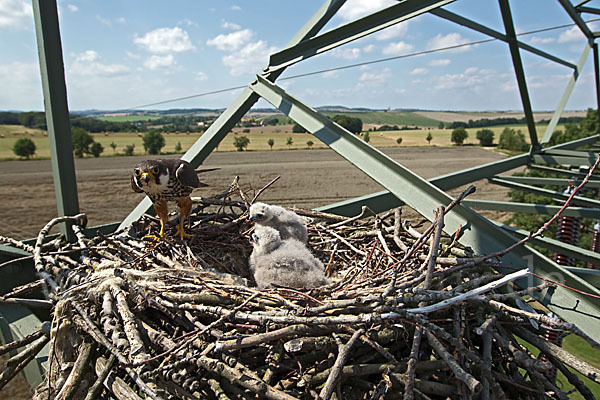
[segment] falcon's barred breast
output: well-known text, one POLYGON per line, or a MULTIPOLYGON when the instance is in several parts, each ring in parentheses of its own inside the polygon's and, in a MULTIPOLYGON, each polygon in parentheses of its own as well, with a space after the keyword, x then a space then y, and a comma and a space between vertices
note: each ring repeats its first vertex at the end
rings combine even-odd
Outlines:
POLYGON ((158 159, 156 160, 145 160, 135 165, 131 177, 131 185, 134 191, 145 194, 150 198, 161 221, 161 230, 159 235, 163 237, 164 226, 168 221, 168 214, 167 201, 176 201, 179 207, 180 221, 178 227, 178 233, 182 239, 185 235, 183 229, 183 223, 191 211, 192 202, 189 196, 195 188, 207 185, 199 181, 197 173, 191 164, 186 161, 178 159, 158 159))

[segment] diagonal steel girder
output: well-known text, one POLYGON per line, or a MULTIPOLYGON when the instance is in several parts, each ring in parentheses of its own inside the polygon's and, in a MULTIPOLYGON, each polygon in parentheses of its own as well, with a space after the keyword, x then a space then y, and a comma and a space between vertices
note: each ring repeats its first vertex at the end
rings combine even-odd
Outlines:
MULTIPOLYGON (((438 188, 412 172, 383 153, 304 104, 261 76, 257 76, 257 80, 249 86, 252 90, 301 125, 317 138, 384 187, 401 200, 431 221, 434 219, 433 211, 440 205, 448 205, 453 199, 438 188)), ((584 292, 595 294, 599 298, 592 298, 559 286, 553 292, 551 298, 541 299, 551 310, 564 319, 575 323, 585 332, 596 340, 600 339, 600 332, 596 329, 600 318, 595 316, 600 305, 600 291, 574 274, 563 268, 528 246, 520 246, 502 257, 504 265, 510 265, 518 269, 528 267, 535 273, 542 277, 564 281, 570 286, 584 292)), ((489 221, 473 211, 463 206, 458 206, 445 216, 446 232, 453 232, 464 229, 460 242, 471 247, 477 254, 487 254, 505 249, 518 241, 515 237, 499 229, 489 221)), ((539 279, 531 276, 516 283, 522 287, 527 287, 540 283, 539 279)))
MULTIPOLYGON (((561 208, 561 206, 541 204, 522 203, 516 202, 497 201, 470 199, 464 199, 462 204, 474 210, 492 210, 508 212, 516 212, 534 214, 555 215, 561 208)), ((586 218, 598 218, 600 215, 600 208, 571 207, 566 208, 561 215, 566 216, 586 218)))
POLYGON ((575 8, 569 0, 558 0, 568 14, 575 23, 586 37, 591 41, 593 40, 593 33, 589 28, 586 23, 581 17, 575 8))
MULTIPOLYGON (((571 184, 576 186, 581 184, 582 180, 571 179, 563 178, 542 178, 522 176, 494 176, 494 178, 498 178, 507 181, 531 185, 548 185, 559 186, 565 188, 571 185, 571 184)), ((592 180, 587 182, 585 186, 587 188, 600 188, 600 181, 592 180)))
MULTIPOLYGON (((529 185, 509 181, 499 178, 490 178, 489 181, 494 184, 535 194, 563 200, 567 200, 570 196, 562 192, 550 190, 529 185)), ((588 207, 599 208, 600 206, 600 200, 590 199, 583 196, 576 196, 573 197, 573 203, 588 207)))
POLYGON ((499 0, 500 9, 505 28, 507 38, 512 61, 522 102, 524 112, 530 137, 531 149, 536 150, 540 147, 538 141, 534 118, 526 80, 518 44, 517 45, 516 33, 508 0, 499 0))
MULTIPOLYGON (((436 8, 438 9, 431 10, 430 13, 439 17, 466 27, 505 42, 509 42, 509 38, 505 35, 488 27, 441 8, 436 8)), ((573 69, 577 69, 577 66, 567 61, 552 55, 534 47, 520 41, 516 40, 518 47, 522 49, 547 59, 563 65, 573 69)))
MULTIPOLYGON (((233 127, 251 108, 260 98, 247 87, 236 99, 217 119, 207 130, 190 148, 181 158, 190 162, 194 167, 198 167, 218 145, 233 127)), ((286 47, 291 47, 317 34, 336 13, 346 0, 328 0, 298 32, 290 41, 286 47)), ((129 226, 152 208, 152 203, 148 197, 145 197, 128 216, 121 222, 119 229, 129 226)), ((283 73, 284 69, 266 74, 267 79, 274 81, 283 73)))
POLYGON ((322 53, 380 30, 409 19, 427 12, 438 7, 451 3, 456 0, 406 0, 398 4, 323 33, 310 39, 298 43, 294 46, 289 47, 271 55, 268 72, 274 72, 303 60, 322 53))
MULTIPOLYGON (((566 106, 568 100, 574 88, 576 82, 581 73, 588 56, 590 49, 589 43, 587 43, 580 57, 576 67, 572 74, 554 113, 550 121, 540 142, 542 144, 548 143, 553 133, 566 106)), ((598 96, 598 88, 595 89, 598 96)))
MULTIPOLYGON (((531 240, 531 244, 537 245, 560 254, 590 263, 600 265, 600 253, 588 250, 547 237, 536 237, 531 240)), ((496 223, 497 226, 506 231, 520 238, 529 237, 527 236, 531 233, 525 230, 516 228, 500 223, 496 223)))

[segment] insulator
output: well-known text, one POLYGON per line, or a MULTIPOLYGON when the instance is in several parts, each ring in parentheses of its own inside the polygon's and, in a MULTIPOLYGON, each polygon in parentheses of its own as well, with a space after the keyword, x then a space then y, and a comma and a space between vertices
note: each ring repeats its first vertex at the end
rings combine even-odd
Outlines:
MULTIPOLYGON (((562 342, 565 335, 565 331, 561 329, 557 329, 546 325, 542 325, 541 328, 542 333, 541 335, 545 340, 558 346, 562 348, 562 342)), ((550 381, 554 383, 556 381, 557 371, 556 367, 553 367, 547 374, 550 381)), ((543 361, 549 361, 547 357, 542 354, 539 358, 543 361)))
MULTIPOLYGON (((556 239, 567 244, 577 245, 580 232, 580 218, 565 216, 559 217, 556 239)), ((556 253, 554 257, 554 261, 561 265, 570 266, 575 265, 575 259, 562 254, 556 253)))
MULTIPOLYGON (((598 253, 600 253, 600 219, 594 226, 594 230, 590 248, 591 251, 598 253)), ((600 265, 596 265, 589 262, 588 267, 589 268, 596 269, 600 269, 600 265)))

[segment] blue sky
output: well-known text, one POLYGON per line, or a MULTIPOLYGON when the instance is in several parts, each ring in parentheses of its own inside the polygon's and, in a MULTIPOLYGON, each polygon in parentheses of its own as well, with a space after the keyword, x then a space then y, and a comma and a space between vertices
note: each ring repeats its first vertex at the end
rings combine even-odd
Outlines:
MULTIPOLYGON (((90 109, 113 110, 133 107, 248 84, 267 63, 269 54, 282 48, 322 5, 322 0, 157 1, 153 0, 102 1, 82 0, 59 0, 58 4, 69 104, 72 111, 90 109)), ((480 44, 350 68, 299 78, 277 81, 290 93, 311 106, 338 105, 353 107, 483 111, 488 110, 522 110, 507 44, 493 41, 480 44)), ((280 78, 489 39, 484 35, 431 15, 423 15, 290 67, 280 78)), ((0 0, 0 110, 42 110, 43 103, 31 5, 29 0, 0 0)), ((522 51, 533 109, 538 111, 555 109, 571 74, 570 69, 522 51)), ((511 0, 517 32, 527 32, 572 23, 558 1, 551 0, 511 0)), ((521 36, 520 40, 574 63, 578 61, 586 42, 576 26, 521 36)), ((445 8, 499 31, 504 31, 497 0, 458 0, 445 8)), ((368 13, 397 3, 392 0, 348 0, 324 30, 331 29, 368 13)), ((595 101, 592 57, 591 53, 566 109, 578 110, 596 106, 595 101)), ((241 91, 233 91, 150 107, 158 109, 177 108, 226 108, 241 91)), ((600 7, 600 0, 592 0, 587 6, 600 7)), ((600 24, 592 23, 592 29, 599 30, 600 24)), ((269 106, 262 100, 257 106, 269 106)))

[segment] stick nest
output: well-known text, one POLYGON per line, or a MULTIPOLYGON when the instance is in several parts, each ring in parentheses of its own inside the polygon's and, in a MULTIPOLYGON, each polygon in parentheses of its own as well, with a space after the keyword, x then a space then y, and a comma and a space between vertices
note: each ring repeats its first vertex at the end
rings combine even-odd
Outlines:
MULTIPOLYGON (((536 291, 552 290, 547 283, 520 292, 498 271, 498 260, 477 256, 456 243, 455 237, 442 234, 444 208, 440 208, 435 224, 421 229, 401 220, 400 210, 376 216, 364 208, 360 218, 347 218, 306 210, 293 210, 307 219, 310 250, 322 261, 334 284, 303 291, 285 287, 257 290, 248 266, 252 225, 245 220, 248 202, 236 183, 224 194, 211 198, 196 198, 188 231, 194 235, 183 242, 168 234, 158 242, 143 240, 143 235, 159 232, 158 220, 146 215, 127 230, 88 239, 82 233, 83 216, 54 219, 41 231, 35 248, 20 247, 32 252, 40 280, 29 285, 30 290, 44 286, 53 310, 52 326, 30 340, 29 351, 35 354, 48 340, 50 351, 46 381, 37 388, 36 398, 203 399, 298 399, 467 398, 478 395, 484 398, 567 398, 554 379, 555 368, 565 369, 565 356, 537 336, 542 325, 564 332, 578 330, 570 325, 532 310, 524 312, 514 304, 536 291), (44 241, 52 225, 65 221, 72 222, 78 242, 44 241), (536 358, 515 339, 516 334, 545 349, 550 357, 536 358)), ((587 396, 585 385, 574 381, 575 388, 587 396)), ((17 288, 7 298, 18 297, 27 290, 17 288)))

